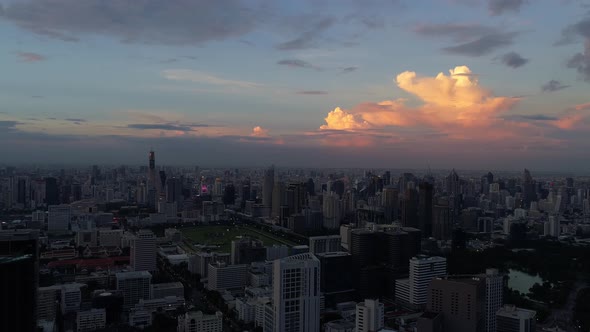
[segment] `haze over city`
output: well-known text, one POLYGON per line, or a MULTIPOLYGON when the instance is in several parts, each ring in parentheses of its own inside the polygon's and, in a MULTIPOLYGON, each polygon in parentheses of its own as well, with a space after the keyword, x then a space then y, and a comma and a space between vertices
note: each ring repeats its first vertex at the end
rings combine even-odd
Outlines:
POLYGON ((149 146, 159 151, 162 160, 174 164, 262 166, 271 164, 319 167, 425 167, 518 170, 531 165, 540 170, 588 171, 589 133, 590 29, 589 2, 572 0, 516 1, 484 0, 394 1, 155 1, 81 1, 2 0, 0 10, 0 52, 4 64, 0 78, 0 153, 15 162, 117 163, 141 163, 149 146))

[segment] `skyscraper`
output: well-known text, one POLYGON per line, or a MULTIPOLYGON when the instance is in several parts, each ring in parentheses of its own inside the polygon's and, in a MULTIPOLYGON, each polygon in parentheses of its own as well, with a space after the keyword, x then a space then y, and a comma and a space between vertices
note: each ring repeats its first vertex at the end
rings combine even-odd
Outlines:
POLYGON ((432 236, 433 202, 433 196, 434 188, 432 184, 428 182, 423 181, 419 186, 419 194, 418 223, 418 227, 422 232, 422 238, 428 238, 432 236))
POLYGON ((275 174, 274 170, 274 166, 271 167, 265 171, 264 176, 263 189, 262 196, 263 204, 265 207, 272 208, 273 193, 274 185, 275 174))
POLYGON ((523 176, 522 189, 524 208, 530 208, 530 203, 537 200, 536 193, 536 185, 528 169, 524 169, 523 176))
POLYGON ((273 299, 274 327, 273 332, 320 332, 320 261, 312 254, 306 253, 288 257, 274 261, 273 272, 273 299))
POLYGON ((407 188, 404 194, 402 202, 402 225, 405 227, 413 227, 418 228, 418 194, 414 188, 407 188))
POLYGON ((433 228, 432 235, 435 239, 440 240, 450 240, 452 234, 451 213, 449 205, 447 198, 439 198, 437 202, 433 208, 433 228))
POLYGON ((152 149, 149 153, 149 166, 148 171, 149 187, 156 187, 156 178, 155 159, 155 153, 152 149))
POLYGON ((446 275, 446 259, 441 257, 415 256, 410 260, 409 275, 409 279, 396 280, 396 298, 404 302, 417 306, 426 305, 429 285, 434 278, 446 275))
POLYGON ((45 185, 45 201, 46 205, 58 205, 59 203, 59 190, 57 182, 57 178, 49 177, 44 179, 45 185))
POLYGON ((38 265, 38 232, 31 230, 25 230, 11 231, 0 231, 0 331, 20 331, 31 332, 36 331, 37 313, 38 265))
POLYGON ((486 269, 486 281, 485 304, 485 332, 496 332, 496 312, 503 306, 503 277, 497 269, 486 269))
POLYGON ((135 272, 130 272, 116 273, 116 289, 122 293, 124 301, 124 309, 130 309, 141 300, 147 300, 151 299, 151 285, 152 275, 146 271, 137 271, 135 272))
POLYGON ((167 179, 166 184, 166 201, 169 203, 176 203, 178 211, 182 208, 183 201, 182 190, 182 183, 180 179, 175 177, 167 179))
POLYGON ((156 239, 154 234, 148 230, 139 230, 137 234, 131 239, 130 248, 131 246, 130 259, 131 265, 135 271, 157 271, 156 260, 156 239))

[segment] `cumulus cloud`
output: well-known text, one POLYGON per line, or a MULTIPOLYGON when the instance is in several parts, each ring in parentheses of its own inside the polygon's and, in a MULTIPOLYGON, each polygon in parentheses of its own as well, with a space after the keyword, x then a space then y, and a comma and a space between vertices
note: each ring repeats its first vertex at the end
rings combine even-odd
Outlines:
POLYGON ((42 55, 36 53, 28 52, 19 52, 17 54, 21 61, 26 62, 37 62, 46 60, 46 57, 42 55))
POLYGON ((251 137, 269 137, 269 130, 261 127, 262 126, 257 126, 252 129, 251 137))
POLYGON ((518 12, 521 8, 527 1, 525 0, 488 0, 488 7, 490 14, 495 16, 503 14, 509 12, 518 12))
MULTIPOLYGON (((422 102, 420 106, 410 107, 405 99, 390 100, 373 103, 362 103, 348 110, 338 107, 329 113, 325 119, 326 124, 321 126, 319 130, 338 130, 355 131, 378 130, 392 126, 397 131, 411 128, 454 137, 465 135, 467 130, 481 131, 481 129, 497 125, 498 116, 508 111, 518 102, 517 98, 494 96, 491 91, 480 86, 478 77, 466 66, 459 66, 450 70, 449 74, 441 73, 433 77, 419 76, 416 72, 408 71, 401 73, 396 77, 395 82, 399 88, 409 93, 422 102)), ((492 133, 503 137, 510 134, 509 130, 503 129, 492 133)))
POLYGON ((103 35, 112 36, 129 43, 195 44, 243 35, 253 30, 264 16, 264 1, 220 0, 213 1, 203 0, 188 1, 134 0, 87 0, 83 1, 73 0, 23 0, 8 3, 0 12, 0 18, 40 35, 67 41, 77 41, 81 35, 103 35))
POLYGON ((571 86, 569 85, 565 85, 560 82, 561 81, 555 80, 550 80, 550 81, 544 84, 540 89, 544 92, 553 92, 565 89, 571 86))
POLYGON ((515 52, 510 52, 506 54, 504 54, 501 58, 501 60, 503 64, 509 67, 516 68, 523 66, 530 61, 529 60, 524 58, 519 54, 515 52))

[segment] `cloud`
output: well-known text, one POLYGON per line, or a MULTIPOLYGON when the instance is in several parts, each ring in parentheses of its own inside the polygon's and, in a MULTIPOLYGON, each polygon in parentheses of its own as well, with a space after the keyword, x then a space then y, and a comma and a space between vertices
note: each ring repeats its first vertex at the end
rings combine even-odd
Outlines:
POLYGON ((203 127, 209 127, 205 124, 190 124, 168 123, 151 123, 147 124, 141 123, 143 124, 129 124, 125 127, 132 129, 145 130, 153 130, 176 131, 180 131, 185 132, 192 131, 196 128, 203 127))
POLYGON ((553 92, 565 89, 571 86, 569 85, 565 85, 560 82, 561 81, 554 80, 550 80, 550 81, 544 84, 541 88, 543 92, 553 92))
POLYGON ((519 34, 515 32, 509 32, 505 33, 498 33, 486 35, 469 42, 463 43, 455 46, 443 48, 443 50, 449 53, 453 54, 477 57, 489 54, 500 48, 507 46, 512 45, 514 38, 519 34))
POLYGON ((555 121, 560 119, 558 117, 541 114, 534 114, 532 115, 515 115, 504 117, 504 119, 515 120, 522 120, 526 121, 530 120, 533 121, 555 121))
POLYGON ((180 45, 185 44, 195 44, 244 35, 253 30, 266 15, 263 1, 220 0, 210 1, 204 0, 186 1, 136 0, 87 0, 83 1, 73 0, 24 0, 8 3, 0 13, 0 19, 6 20, 37 34, 68 41, 76 41, 81 35, 103 35, 115 37, 126 43, 154 43, 180 45))
POLYGON ((317 69, 316 67, 309 63, 305 61, 297 59, 284 59, 286 60, 281 60, 276 63, 279 65, 281 65, 296 68, 302 68, 317 69))
POLYGON ((583 104, 575 105, 575 110, 579 111, 586 110, 590 110, 590 103, 587 103, 583 104))
POLYGON ((561 38, 556 42, 556 45, 561 45, 568 44, 572 43, 581 38, 584 39, 590 39, 590 17, 586 17, 580 21, 570 25, 563 29, 561 38))
POLYGON ((334 129, 337 130, 366 129, 372 126, 366 121, 362 120, 362 115, 358 116, 359 115, 352 114, 344 110, 337 106, 333 111, 329 112, 326 118, 324 119, 327 124, 320 126, 320 129, 325 130, 330 130, 334 129))
POLYGON ((586 82, 590 82, 590 38, 585 43, 585 48, 583 53, 577 53, 571 58, 567 61, 567 67, 569 68, 576 69, 577 71, 586 82))
POLYGON ((488 0, 488 7, 490 14, 495 16, 503 14, 507 12, 518 12, 521 8, 527 1, 525 0, 488 0))
POLYGON ((302 91, 298 91, 297 94, 306 95, 325 95, 329 93, 327 91, 319 90, 304 90, 302 91))
POLYGON ((515 52, 510 52, 505 54, 501 57, 501 59, 502 63, 507 66, 510 67, 514 68, 518 68, 525 65, 525 64, 529 62, 529 59, 524 58, 519 54, 515 52))
POLYGON ((10 130, 15 129, 16 126, 22 124, 21 122, 16 121, 0 120, 0 128, 7 130, 10 130))
POLYGON ((269 130, 261 127, 259 126, 257 126, 253 128, 251 135, 253 137, 269 137, 269 130))
POLYGON ((87 122, 87 120, 86 119, 78 118, 67 118, 63 120, 66 120, 64 121, 73 122, 77 122, 81 123, 83 122, 87 122))
POLYGON ((325 31, 331 27, 335 24, 335 20, 331 18, 323 18, 315 24, 313 24, 311 28, 303 32, 295 38, 277 45, 276 48, 280 50, 295 50, 308 49, 316 46, 321 35, 325 31))
POLYGON ((414 28, 414 32, 421 36, 435 38, 447 38, 458 44, 442 49, 447 53, 477 57, 489 54, 498 49, 513 44, 515 37, 519 34, 516 32, 508 32, 489 26, 478 24, 442 23, 444 24, 420 24, 414 28))
POLYGON ((355 66, 350 66, 352 67, 346 67, 342 69, 341 73, 345 74, 346 73, 350 73, 355 71, 359 68, 355 66))
POLYGON ((28 52, 20 52, 17 54, 21 61, 26 62, 38 62, 46 60, 46 57, 42 55, 36 53, 28 52))
POLYGON ((234 80, 222 78, 208 73, 187 69, 169 69, 162 71, 162 76, 169 80, 184 81, 188 81, 196 83, 212 85, 224 86, 242 88, 256 88, 264 86, 258 83, 248 81, 234 80))

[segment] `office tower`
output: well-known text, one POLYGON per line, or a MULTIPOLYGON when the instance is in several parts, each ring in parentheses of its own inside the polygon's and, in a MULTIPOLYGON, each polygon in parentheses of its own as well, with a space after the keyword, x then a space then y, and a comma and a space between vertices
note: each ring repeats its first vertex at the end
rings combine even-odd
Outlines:
POLYGON ((402 225, 405 227, 413 227, 418 228, 418 194, 415 189, 407 188, 405 192, 401 203, 402 205, 402 225))
POLYGON ((274 332, 320 332, 320 261, 312 254, 306 253, 288 257, 274 261, 273 268, 273 312, 274 332))
POLYGON ((148 179, 149 181, 148 186, 150 188, 156 188, 157 184, 155 164, 155 153, 152 149, 149 153, 149 158, 148 179))
POLYGON ((264 172, 263 192, 262 193, 263 205, 268 208, 272 208, 273 193, 275 176, 274 165, 264 172))
POLYGON ((336 193, 332 192, 324 192, 323 197, 323 227, 327 229, 339 229, 342 220, 343 214, 343 208, 342 201, 336 193))
POLYGON ((535 332, 536 328, 536 313, 535 311, 519 308, 512 305, 506 305, 497 311, 496 316, 496 332, 535 332))
POLYGON ((434 188, 432 184, 428 182, 422 181, 419 186, 418 228, 422 231, 422 238, 428 238, 432 236, 433 210, 433 196, 434 188))
POLYGON ((48 232, 53 232, 57 233, 64 232, 68 232, 71 218, 71 207, 68 205, 55 205, 53 206, 49 206, 48 211, 48 232))
POLYGON ((47 287, 42 287, 38 288, 37 295, 37 321, 55 321, 56 319, 58 305, 59 295, 61 288, 58 286, 51 286, 47 287))
POLYGON ((258 262, 266 260, 266 248, 261 240, 253 239, 248 237, 244 237, 239 239, 233 240, 231 243, 231 264, 249 264, 253 262, 258 262))
POLYGON ((278 217, 281 215, 280 211, 285 202, 285 187, 284 183, 277 180, 278 181, 274 181, 273 189, 272 194, 272 200, 271 204, 272 208, 272 216, 274 217, 278 217))
POLYGON ((223 314, 219 311, 212 315, 206 315, 199 311, 197 312, 189 312, 185 314, 178 317, 178 332, 223 332, 223 314))
POLYGON ((376 332, 380 330, 384 327, 384 304, 379 302, 379 300, 375 300, 365 299, 364 302, 358 303, 356 306, 356 319, 355 317, 356 332, 376 332))
POLYGON ((433 230, 432 235, 435 239, 440 240, 450 240, 452 234, 451 213, 448 199, 444 197, 443 198, 439 198, 433 208, 433 230))
POLYGON ((391 223, 396 220, 397 220, 398 216, 398 208, 399 202, 398 191, 394 188, 389 187, 385 187, 382 192, 381 199, 381 205, 383 206, 385 218, 386 223, 391 223))
POLYGON ((152 299, 161 299, 166 297, 173 296, 180 298, 185 298, 185 290, 184 285, 180 282, 171 282, 167 283, 162 283, 152 284, 152 299))
POLYGON ((485 276, 448 276, 433 279, 430 284, 428 292, 427 312, 443 313, 443 321, 444 331, 463 332, 481 332, 485 330, 485 289, 486 291, 485 276))
POLYGON ((148 271, 152 272, 157 270, 156 259, 157 254, 156 251, 156 236, 149 230, 144 230, 142 229, 137 232, 130 242, 130 262, 134 271, 148 271))
POLYGON ((336 252, 341 251, 341 239, 340 235, 332 235, 328 236, 320 236, 310 237, 309 240, 310 251, 312 254, 316 254, 330 252, 336 252))
POLYGON ((239 290, 246 286, 248 278, 248 271, 249 265, 244 264, 238 265, 228 265, 224 262, 217 262, 213 263, 210 263, 208 267, 208 278, 207 289, 212 291, 235 290, 239 290))
POLYGON ((116 273, 116 289, 122 293, 124 302, 123 303, 125 309, 129 309, 139 302, 140 299, 145 300, 151 299, 151 283, 152 275, 146 271, 139 271, 135 272, 130 272, 116 273))
POLYGON ((181 210, 184 199, 182 193, 182 184, 181 179, 177 178, 171 178, 166 180, 166 201, 169 203, 175 203, 177 207, 177 210, 181 210))
POLYGON ((524 169, 523 177, 522 190, 523 196, 524 208, 530 208, 530 203, 537 200, 536 193, 536 185, 528 169, 524 169))
POLYGON ((99 330, 105 328, 106 324, 106 309, 92 309, 90 310, 78 312, 76 319, 76 332, 87 332, 99 330))
POLYGON ((9 230, 0 232, 0 331, 16 331, 31 332, 36 331, 37 319, 37 297, 39 268, 38 263, 38 232, 31 230, 9 230))
POLYGON ((82 294, 80 288, 85 285, 77 283, 68 283, 60 286, 61 296, 61 308, 62 314, 79 311, 82 300, 82 294))
POLYGON ((164 195, 165 195, 164 190, 166 184, 167 176, 165 170, 160 170, 158 173, 157 188, 158 194, 159 196, 164 195))
POLYGON ((231 264, 231 257, 230 253, 213 253, 201 252, 194 255, 189 258, 189 264, 188 268, 191 273, 200 275, 201 279, 206 279, 208 276, 208 268, 209 264, 216 262, 224 262, 227 264, 231 264))
POLYGON ((58 205, 59 203, 59 190, 57 182, 57 178, 49 177, 44 179, 45 185, 45 204, 49 206, 50 205, 58 205))
POLYGON ((496 332, 496 312, 503 306, 503 277, 497 269, 487 269, 486 273, 485 312, 485 332, 496 332))
POLYGON ((350 301, 354 298, 355 293, 352 274, 350 271, 352 261, 352 257, 349 253, 340 251, 341 252, 330 252, 320 253, 316 255, 320 262, 321 279, 320 284, 320 289, 325 298, 326 307, 333 307, 338 303, 350 301))
POLYGON ((559 215, 551 215, 553 216, 549 216, 549 222, 548 220, 549 226, 549 235, 553 237, 559 237, 560 235, 561 228, 560 223, 560 219, 559 215))
POLYGON ((409 279, 404 279, 396 280, 396 286, 395 290, 396 300, 416 306, 426 305, 429 285, 434 278, 446 275, 446 259, 442 257, 430 257, 421 255, 410 258, 409 279))
POLYGON ((461 179, 453 168, 452 172, 446 177, 446 192, 449 198, 449 204, 451 216, 455 216, 459 213, 462 190, 461 189, 461 179))

